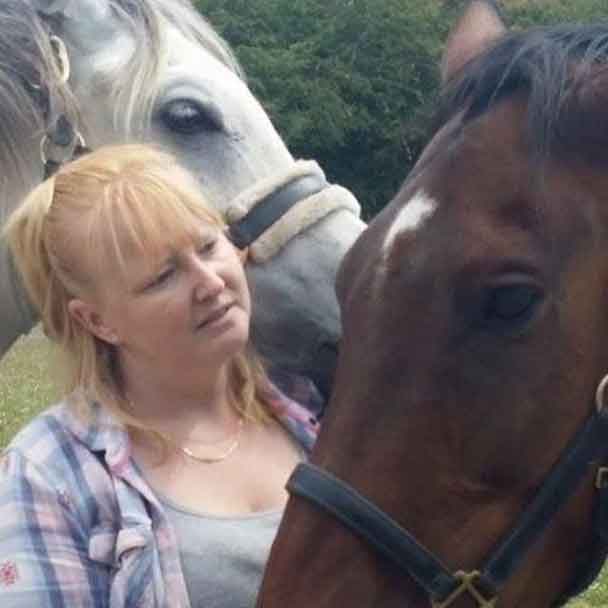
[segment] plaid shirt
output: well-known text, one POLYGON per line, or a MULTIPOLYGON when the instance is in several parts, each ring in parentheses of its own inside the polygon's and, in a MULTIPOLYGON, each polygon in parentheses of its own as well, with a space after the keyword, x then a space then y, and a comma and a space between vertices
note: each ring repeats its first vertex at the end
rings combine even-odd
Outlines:
MULTIPOLYGON (((176 537, 162 506, 131 460, 129 436, 104 408, 92 405, 90 420, 85 422, 65 404, 59 404, 37 417, 18 434, 0 458, 0 607, 5 608, 120 608, 153 607, 190 608, 190 603, 182 573, 176 537)), ((272 402, 276 415, 308 452, 316 439, 318 423, 309 409, 296 403, 277 390, 272 402)), ((310 391, 311 402, 319 404, 317 396, 310 391)))

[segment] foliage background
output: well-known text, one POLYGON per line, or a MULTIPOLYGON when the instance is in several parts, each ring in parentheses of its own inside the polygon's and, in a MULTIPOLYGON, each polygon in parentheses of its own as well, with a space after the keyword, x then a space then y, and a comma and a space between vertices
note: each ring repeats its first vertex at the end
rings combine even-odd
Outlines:
MULTIPOLYGON (((447 32, 461 10, 463 2, 438 0, 197 0, 197 7, 228 40, 246 71, 250 87, 263 104, 295 157, 317 159, 330 179, 351 189, 363 205, 366 217, 371 217, 393 197, 429 137, 430 121, 439 86, 437 67, 447 32)), ((566 21, 590 21, 608 17, 608 0, 512 0, 501 3, 508 26, 517 27, 566 21)))

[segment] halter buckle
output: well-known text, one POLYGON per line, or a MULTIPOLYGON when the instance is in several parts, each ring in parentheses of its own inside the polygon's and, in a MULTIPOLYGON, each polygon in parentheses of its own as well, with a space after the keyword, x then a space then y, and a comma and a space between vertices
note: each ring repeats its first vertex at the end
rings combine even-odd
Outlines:
POLYGON ((595 487, 600 490, 606 488, 608 485, 608 467, 601 466, 598 470, 596 474, 595 483, 595 487))
POLYGON ((470 572, 458 571, 453 575, 455 579, 459 581, 460 585, 444 599, 440 601, 431 600, 432 608, 447 608, 458 598, 466 592, 475 600, 480 608, 495 608, 497 597, 495 596, 489 599, 485 598, 476 586, 477 581, 480 579, 481 575, 480 571, 475 570, 470 572))
POLYGON ((51 35, 49 41, 54 53, 55 53, 56 65, 58 71, 59 81, 62 84, 66 84, 70 77, 71 68, 67 49, 64 42, 59 36, 51 35))

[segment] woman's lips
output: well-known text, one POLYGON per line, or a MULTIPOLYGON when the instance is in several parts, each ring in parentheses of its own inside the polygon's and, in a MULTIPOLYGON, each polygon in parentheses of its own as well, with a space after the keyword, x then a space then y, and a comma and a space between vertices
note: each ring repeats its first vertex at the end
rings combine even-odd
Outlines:
POLYGON ((201 322, 197 325, 197 329, 201 329, 214 323, 222 319, 233 305, 232 303, 219 307, 213 311, 201 322))

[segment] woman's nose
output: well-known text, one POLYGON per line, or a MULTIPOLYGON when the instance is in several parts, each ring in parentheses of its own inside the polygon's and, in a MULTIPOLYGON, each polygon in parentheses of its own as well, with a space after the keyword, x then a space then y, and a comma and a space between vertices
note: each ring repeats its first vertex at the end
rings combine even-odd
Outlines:
POLYGON ((195 278, 195 285, 194 294, 197 301, 203 301, 219 294, 225 287, 225 282, 220 273, 218 273, 217 269, 210 265, 202 263, 199 261, 194 268, 195 278))

